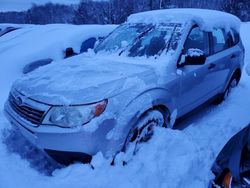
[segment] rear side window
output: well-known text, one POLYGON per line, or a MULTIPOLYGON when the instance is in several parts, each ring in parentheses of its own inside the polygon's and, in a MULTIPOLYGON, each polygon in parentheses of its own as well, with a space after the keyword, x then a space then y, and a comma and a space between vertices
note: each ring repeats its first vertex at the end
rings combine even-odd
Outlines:
POLYGON ((80 53, 87 52, 89 48, 90 49, 93 49, 96 42, 96 38, 92 37, 93 38, 90 38, 84 41, 81 46, 80 53))
POLYGON ((231 30, 233 38, 233 43, 234 45, 238 44, 240 40, 240 36, 238 32, 233 29, 231 30))
POLYGON ((226 47, 229 48, 230 48, 235 45, 234 44, 233 40, 234 42, 233 35, 231 32, 228 32, 226 35, 226 47))
POLYGON ((223 30, 221 29, 214 29, 212 32, 213 49, 213 53, 217 53, 221 51, 222 51, 227 48, 226 40, 224 34, 223 30))
POLYGON ((202 50, 207 56, 209 53, 209 42, 208 33, 201 30, 200 29, 199 27, 194 27, 191 31, 187 38, 185 43, 184 46, 184 55, 188 50, 192 48, 194 49, 198 49, 202 50))

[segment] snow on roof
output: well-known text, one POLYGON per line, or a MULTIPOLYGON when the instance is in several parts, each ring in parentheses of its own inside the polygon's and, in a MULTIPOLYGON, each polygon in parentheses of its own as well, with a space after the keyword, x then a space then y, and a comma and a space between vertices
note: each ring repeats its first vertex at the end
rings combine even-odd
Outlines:
POLYGON ((5 35, 0 38, 0 57, 6 56, 10 62, 14 62, 13 58, 19 62, 18 65, 23 61, 27 63, 41 59, 47 58, 51 58, 55 60, 61 59, 64 55, 64 50, 69 47, 72 47, 77 54, 80 50, 81 45, 83 41, 91 37, 101 37, 105 36, 117 27, 114 25, 83 25, 75 26, 77 25, 57 24, 52 24, 50 25, 38 25, 30 27, 25 27, 14 32, 9 33, 5 35), (15 53, 15 57, 12 57, 12 53, 15 53))
POLYGON ((129 16, 128 21, 130 23, 151 23, 156 24, 169 22, 176 23, 183 23, 193 21, 197 23, 201 28, 207 31, 209 31, 217 27, 228 29, 230 28, 234 28, 235 30, 239 30, 241 21, 240 20, 240 19, 235 16, 231 14, 219 11, 214 10, 200 9, 165 9, 163 10, 157 10, 138 13, 133 15, 129 16))

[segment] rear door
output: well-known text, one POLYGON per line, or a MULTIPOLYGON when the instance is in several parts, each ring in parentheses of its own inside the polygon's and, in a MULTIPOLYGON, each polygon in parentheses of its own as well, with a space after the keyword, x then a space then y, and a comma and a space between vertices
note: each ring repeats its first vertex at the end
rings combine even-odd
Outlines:
POLYGON ((213 65, 214 63, 214 68, 210 70, 210 76, 213 81, 212 89, 211 94, 215 95, 222 92, 229 78, 231 71, 232 64, 231 63, 233 59, 238 55, 234 54, 234 50, 235 49, 231 48, 232 42, 232 37, 230 33, 226 33, 223 29, 215 29, 211 32, 210 36, 211 50, 211 54, 209 58, 209 62, 210 60, 213 65))

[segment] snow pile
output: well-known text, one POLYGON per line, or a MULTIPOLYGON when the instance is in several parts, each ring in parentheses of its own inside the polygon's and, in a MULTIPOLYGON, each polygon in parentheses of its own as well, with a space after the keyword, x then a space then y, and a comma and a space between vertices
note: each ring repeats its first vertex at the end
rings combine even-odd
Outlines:
POLYGON ((173 23, 185 23, 191 21, 192 21, 198 24, 203 30, 210 31, 214 28, 219 27, 230 29, 228 28, 234 28, 235 30, 239 30, 241 21, 237 17, 227 13, 213 10, 195 9, 167 9, 165 10, 158 10, 139 13, 131 15, 128 19, 129 24, 130 23, 146 23, 150 24, 151 23, 156 24, 168 22, 173 23))
MULTIPOLYGON (((206 188, 211 177, 210 168, 216 156, 228 139, 242 128, 248 124, 250 119, 249 112, 250 100, 249 96, 250 90, 250 78, 243 71, 243 77, 237 89, 232 92, 227 101, 218 106, 209 106, 195 114, 188 119, 177 124, 177 128, 184 130, 174 130, 158 128, 152 140, 148 143, 144 144, 139 153, 126 166, 122 166, 121 161, 122 156, 118 156, 115 166, 110 166, 110 160, 106 159, 99 153, 93 158, 94 171, 90 165, 76 164, 64 168, 60 168, 45 158, 21 137, 15 135, 11 129, 9 124, 3 116, 2 111, 0 114, 0 142, 0 187, 8 188, 17 187, 23 188, 32 186, 38 188, 62 188, 67 187, 78 188, 82 187, 99 188, 104 187, 115 188, 119 187, 148 188, 154 187, 165 188, 177 188, 181 187, 190 188, 206 188), (50 172, 52 172, 52 176, 47 176, 50 172)), ((248 63, 250 56, 250 45, 247 40, 250 29, 250 24, 243 24, 241 32, 246 49, 246 63, 248 63)), ((2 64, 0 70, 2 75, 9 74, 5 70, 2 64)), ((0 101, 1 105, 4 101, 0 101)), ((17 76, 13 74, 12 77, 17 76)))

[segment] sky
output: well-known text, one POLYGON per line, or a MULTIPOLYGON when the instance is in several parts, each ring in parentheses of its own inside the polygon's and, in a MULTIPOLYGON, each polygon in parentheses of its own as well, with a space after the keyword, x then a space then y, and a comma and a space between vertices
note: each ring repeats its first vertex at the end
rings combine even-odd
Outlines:
POLYGON ((44 4, 48 2, 58 3, 65 4, 76 4, 81 0, 0 0, 0 12, 11 11, 21 11, 29 9, 31 7, 32 3, 39 4, 44 4))

